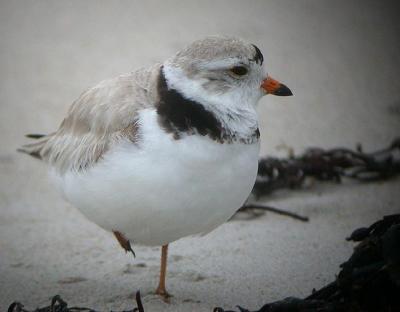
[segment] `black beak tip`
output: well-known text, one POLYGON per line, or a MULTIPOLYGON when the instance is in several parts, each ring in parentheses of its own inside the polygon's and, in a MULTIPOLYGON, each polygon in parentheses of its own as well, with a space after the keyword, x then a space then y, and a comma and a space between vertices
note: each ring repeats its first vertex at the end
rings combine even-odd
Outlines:
POLYGON ((286 86, 287 85, 281 84, 279 87, 273 94, 277 96, 293 96, 293 95, 292 91, 286 86))

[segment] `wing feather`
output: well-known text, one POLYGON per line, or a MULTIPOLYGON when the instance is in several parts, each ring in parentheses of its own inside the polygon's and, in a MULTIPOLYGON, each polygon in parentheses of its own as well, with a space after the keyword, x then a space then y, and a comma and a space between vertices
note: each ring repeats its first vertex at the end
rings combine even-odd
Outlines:
POLYGON ((19 150, 46 161, 52 165, 60 172, 64 172, 68 170, 82 170, 96 163, 115 142, 124 139, 133 141, 137 138, 136 133, 138 131, 137 114, 139 110, 154 106, 158 98, 156 84, 160 69, 160 65, 156 65, 149 69, 143 69, 111 79, 103 81, 94 87, 86 91, 71 105, 66 116, 56 132, 46 136, 40 137, 40 141, 25 145, 19 150))

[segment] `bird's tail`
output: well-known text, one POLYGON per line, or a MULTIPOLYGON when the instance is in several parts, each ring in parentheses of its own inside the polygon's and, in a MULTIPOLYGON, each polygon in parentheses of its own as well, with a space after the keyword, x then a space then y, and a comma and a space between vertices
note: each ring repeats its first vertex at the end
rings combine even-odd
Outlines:
POLYGON ((27 134, 26 137, 29 138, 39 140, 33 143, 27 144, 26 144, 17 149, 18 152, 21 152, 29 155, 33 157, 38 159, 42 159, 42 155, 41 152, 43 148, 49 139, 50 136, 41 134, 27 134))

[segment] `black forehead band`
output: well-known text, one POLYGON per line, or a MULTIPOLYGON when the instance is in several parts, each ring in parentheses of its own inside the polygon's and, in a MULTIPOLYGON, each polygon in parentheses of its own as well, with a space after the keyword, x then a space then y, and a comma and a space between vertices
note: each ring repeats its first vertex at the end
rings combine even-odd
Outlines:
POLYGON ((255 49, 256 50, 256 54, 254 58, 254 60, 257 64, 259 61, 261 66, 262 65, 264 58, 260 50, 256 45, 252 44, 252 45, 255 49))

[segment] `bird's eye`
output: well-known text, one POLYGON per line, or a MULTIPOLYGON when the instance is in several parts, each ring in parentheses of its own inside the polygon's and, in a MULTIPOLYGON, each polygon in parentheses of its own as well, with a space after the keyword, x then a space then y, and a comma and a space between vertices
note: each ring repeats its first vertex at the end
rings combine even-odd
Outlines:
POLYGON ((242 76, 247 74, 248 70, 246 67, 242 66, 235 66, 230 69, 230 73, 231 71, 234 75, 238 76, 242 76))

